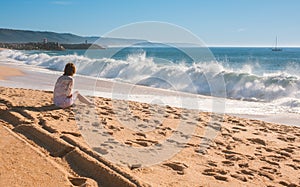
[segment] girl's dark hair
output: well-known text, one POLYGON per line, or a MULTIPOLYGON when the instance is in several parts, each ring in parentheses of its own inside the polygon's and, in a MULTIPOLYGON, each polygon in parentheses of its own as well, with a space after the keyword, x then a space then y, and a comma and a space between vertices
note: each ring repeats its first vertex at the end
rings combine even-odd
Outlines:
POLYGON ((67 63, 65 66, 64 70, 64 74, 62 75, 73 76, 75 74, 76 70, 76 68, 74 64, 72 63, 67 63))

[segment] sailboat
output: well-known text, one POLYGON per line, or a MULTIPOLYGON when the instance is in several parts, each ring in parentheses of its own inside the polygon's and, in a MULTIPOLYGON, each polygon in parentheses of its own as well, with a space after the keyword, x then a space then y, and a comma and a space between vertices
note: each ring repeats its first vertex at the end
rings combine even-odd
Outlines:
POLYGON ((271 51, 282 51, 282 49, 277 47, 278 40, 277 42, 277 37, 276 35, 276 40, 275 47, 271 49, 273 50, 271 51))

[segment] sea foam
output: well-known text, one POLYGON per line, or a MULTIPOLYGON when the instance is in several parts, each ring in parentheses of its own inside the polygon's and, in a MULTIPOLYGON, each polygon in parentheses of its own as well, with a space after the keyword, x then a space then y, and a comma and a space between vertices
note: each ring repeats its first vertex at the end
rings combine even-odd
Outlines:
POLYGON ((171 63, 160 64, 156 62, 154 58, 147 57, 145 52, 129 55, 125 60, 120 60, 109 58, 92 59, 81 55, 69 55, 51 56, 45 53, 31 54, 19 51, 9 50, 0 51, 0 58, 7 61, 37 66, 56 71, 62 71, 66 63, 72 62, 76 65, 78 74, 89 76, 116 80, 129 83, 153 87, 173 90, 205 95, 211 95, 212 85, 215 92, 225 92, 225 96, 232 99, 256 101, 264 101, 269 102, 286 98, 290 99, 286 102, 282 102, 283 105, 287 105, 299 107, 300 87, 300 80, 298 74, 291 74, 289 70, 277 72, 270 74, 259 75, 253 74, 251 65, 246 65, 239 69, 232 69, 217 61, 203 62, 195 62, 191 64, 179 63, 181 64, 171 63))

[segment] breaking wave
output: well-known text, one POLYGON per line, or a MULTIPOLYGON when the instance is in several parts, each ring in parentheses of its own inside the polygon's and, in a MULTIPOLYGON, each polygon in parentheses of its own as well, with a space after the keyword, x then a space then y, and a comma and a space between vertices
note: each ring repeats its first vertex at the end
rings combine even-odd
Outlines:
MULTIPOLYGON (((225 85, 227 98, 243 100, 262 101, 271 101, 286 98, 294 98, 282 103, 285 105, 291 105, 299 107, 300 89, 300 80, 298 74, 291 74, 287 66, 287 71, 280 71, 270 74, 257 75, 252 72, 252 65, 246 65, 242 68, 238 69, 229 68, 223 64, 215 61, 209 62, 201 62, 188 64, 182 63, 178 64, 174 63, 164 64, 155 62, 155 59, 146 56, 146 52, 130 55, 124 60, 118 60, 111 58, 94 59, 78 55, 65 55, 51 56, 45 53, 30 54, 19 51, 9 50, 0 51, 0 56, 1 60, 5 60, 13 62, 37 66, 56 71, 62 71, 66 63, 72 62, 76 65, 78 74, 89 76, 116 80, 136 84, 153 87, 206 95, 211 95, 211 85, 214 84, 214 89, 218 90, 222 92, 225 85), (223 83, 219 81, 221 79, 225 81, 223 83)), ((297 71, 294 67, 294 72, 299 72, 300 67, 297 71)))

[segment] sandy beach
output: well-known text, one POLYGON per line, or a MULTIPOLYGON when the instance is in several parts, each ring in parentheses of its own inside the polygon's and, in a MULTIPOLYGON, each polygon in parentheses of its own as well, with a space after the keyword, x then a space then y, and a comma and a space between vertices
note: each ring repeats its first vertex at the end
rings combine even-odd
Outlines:
POLYGON ((23 75, 22 71, 21 71, 18 69, 5 66, 0 66, 0 80, 2 80, 8 77, 15 76, 19 76, 23 75))
MULTIPOLYGON (((1 140, 0 151, 0 186, 7 186, 300 186, 300 127, 276 124, 224 115, 202 112, 174 107, 98 97, 91 98, 95 103, 95 107, 91 108, 79 103, 68 109, 59 109, 52 104, 52 91, 47 91, 17 88, 0 87, 0 128, 1 140), (148 158, 131 160, 137 156, 130 153, 124 153, 126 159, 119 153, 117 145, 134 149, 152 156, 148 158), (152 151, 161 145, 165 145, 164 140, 172 141, 172 146, 178 150, 168 157, 160 157, 159 149, 152 151), (154 165, 150 163, 153 158, 157 159, 154 165)), ((10 67, 1 66, 1 78, 8 78, 12 76, 21 76, 22 72, 10 67)))

